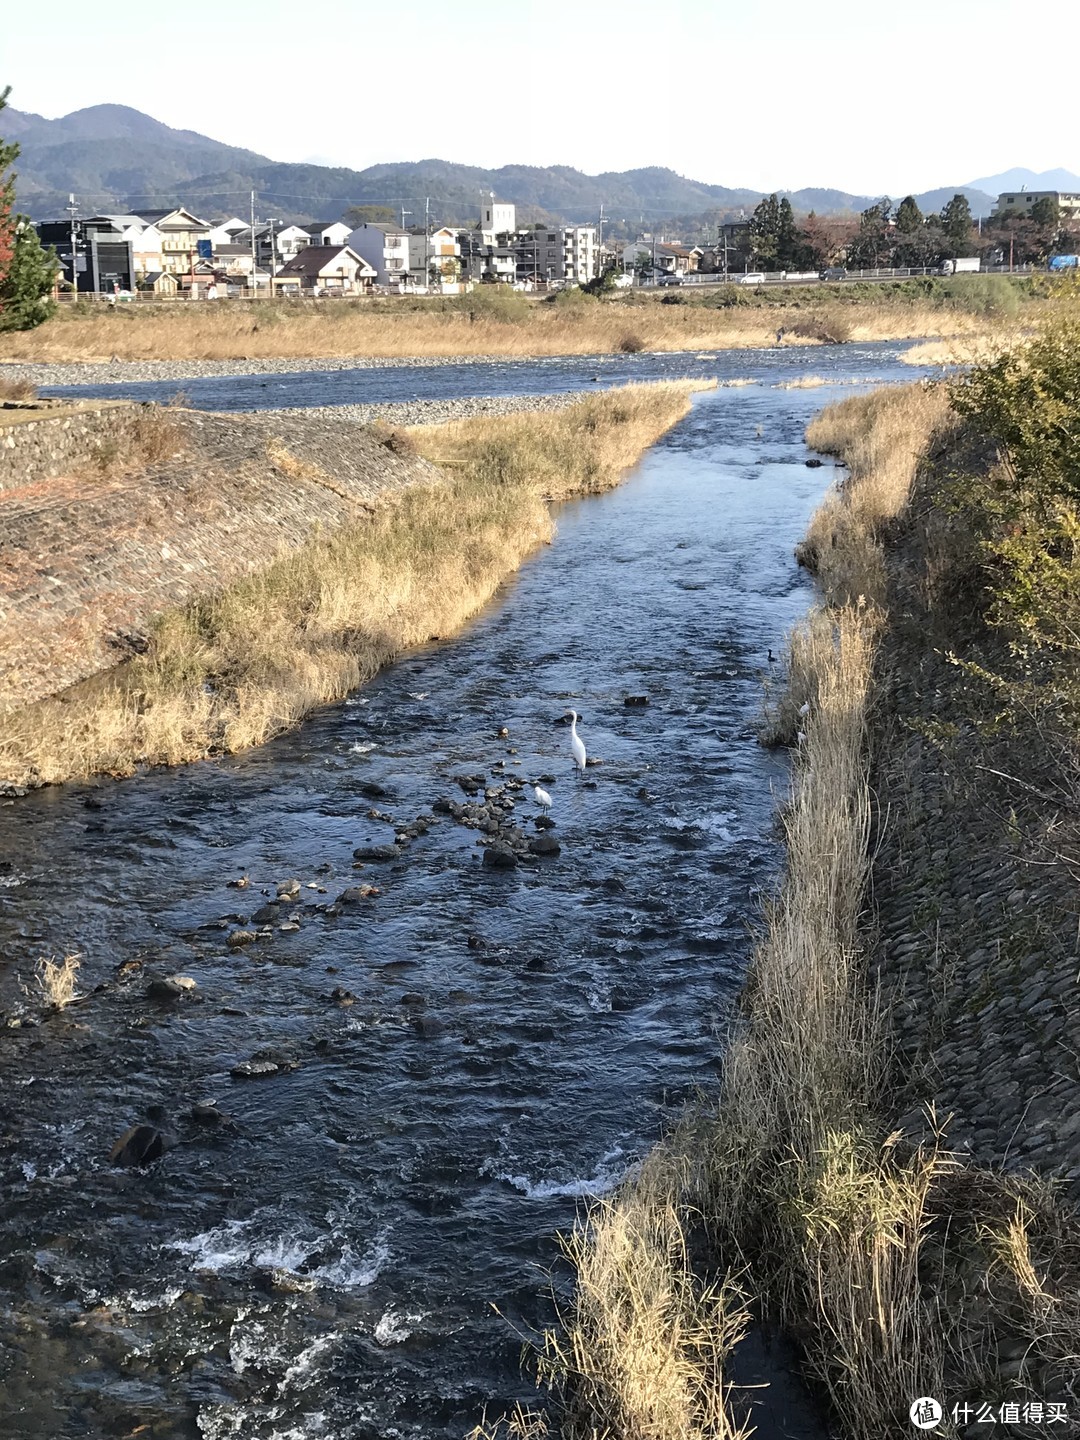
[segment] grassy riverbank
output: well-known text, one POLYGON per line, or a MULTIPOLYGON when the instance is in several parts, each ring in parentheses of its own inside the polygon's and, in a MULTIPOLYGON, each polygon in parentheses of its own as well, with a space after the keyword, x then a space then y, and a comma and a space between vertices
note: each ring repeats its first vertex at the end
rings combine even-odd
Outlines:
MULTIPOLYGON (((887 715, 896 672, 922 651, 896 647, 898 633, 925 645, 929 622, 920 607, 970 587, 962 626, 980 615, 1002 625, 1002 604, 1024 604, 1015 635, 1039 622, 1049 648, 1063 645, 1075 606, 1076 530, 1062 510, 1076 462, 1054 427, 1075 425, 1080 377, 1066 336, 953 392, 917 385, 851 399, 828 409, 810 426, 808 441, 844 459, 849 475, 815 515, 801 556, 819 578, 823 601, 791 638, 789 687, 770 716, 774 738, 794 742, 792 792, 782 814, 789 852, 781 887, 767 906, 714 1108, 693 1117, 648 1160, 641 1178, 593 1209, 568 1248, 580 1282, 560 1336, 550 1336, 539 1370, 563 1398, 563 1435, 578 1440, 600 1433, 622 1440, 741 1436, 746 1412, 724 1383, 727 1355, 752 1311, 785 1328, 801 1348, 805 1372, 844 1440, 873 1440, 910 1433, 909 1406, 918 1396, 934 1396, 946 1407, 942 1435, 975 1435, 978 1404, 1017 1404, 1016 1434, 1041 1435, 1049 1404, 1064 1408, 1074 1424, 1080 1338, 1080 1232, 1075 1213, 1047 1183, 987 1152, 964 1155, 951 1149, 949 1112, 934 1109, 934 1049, 913 1054, 901 1016, 937 1006, 949 974, 934 963, 935 940, 918 932, 941 890, 944 850, 934 850, 912 881, 918 911, 903 939, 906 992, 882 987, 873 893, 888 877, 874 867, 884 827, 906 826, 900 791, 871 792, 896 735, 887 715), (996 444, 1034 448, 1025 418, 1047 421, 1041 456, 1058 443, 1056 534, 1049 551, 1068 567, 1053 601, 1032 618, 1030 590, 1002 583, 1008 567, 1036 566, 1051 535, 1025 481, 1017 487, 1024 519, 1000 501, 1008 470, 986 484, 977 474, 996 444), (943 508, 927 507, 925 476, 953 484, 966 465, 973 478, 943 508), (920 557, 914 573, 898 563, 902 538, 920 557), (1043 1407, 1040 1420, 1021 1425, 1018 1411, 1030 1402, 1043 1407), (1013 431, 1004 395, 1018 397, 1013 431)), ((1032 1165, 1060 1163, 1045 1130, 1021 1135, 1026 1105, 1011 1137, 1032 1165)), ((1043 1003, 1032 1016, 1036 1038, 1045 1017, 1047 1055, 1035 1070, 1056 1066, 1054 1011, 1043 1003)), ((988 926, 985 895, 966 902, 975 932, 988 926)), ((1008 849, 1015 831, 1005 803, 994 843, 1008 849)), ((1001 891, 1004 924, 1022 928, 1014 894, 1001 891)), ((973 867, 962 830, 951 841, 959 871, 973 867)), ((970 805, 987 782, 975 767, 965 782, 970 805)), ((1008 1021, 1033 1001, 1022 988, 1004 1015, 1008 1021)), ((1031 690, 1013 690, 1018 705, 1031 723, 1031 690)), ((1000 677, 972 675, 1001 700, 1000 677)), ((1004 646, 1015 662, 1028 664, 1031 648, 1004 646)), ((971 746, 950 714, 944 730, 971 746)), ((967 989, 956 997, 959 1018, 972 1000, 967 989)), ((1009 1067, 993 1081, 1009 1094, 1009 1067)), ((976 1072, 971 1093, 986 1094, 976 1072)))
POLYGON ((576 354, 754 348, 774 344, 777 328, 784 328, 786 344, 965 336, 985 328, 996 312, 965 301, 966 291, 869 286, 776 289, 760 293, 749 287, 623 295, 598 300, 579 291, 564 292, 550 302, 487 286, 455 298, 276 303, 217 302, 213 304, 72 307, 33 331, 0 336, 0 361, 193 360, 336 357, 545 356, 576 354))
POLYGON ((609 489, 655 440, 687 413, 694 384, 679 382, 606 391, 561 410, 482 419, 383 435, 387 448, 426 454, 447 467, 432 484, 415 484, 387 496, 353 523, 276 559, 269 555, 264 570, 165 616, 157 624, 147 651, 104 677, 5 717, 0 746, 0 778, 9 783, 48 783, 100 771, 125 774, 142 764, 174 764, 257 745, 295 724, 314 707, 343 697, 404 649, 453 632, 479 611, 531 551, 554 536, 549 501, 609 489))

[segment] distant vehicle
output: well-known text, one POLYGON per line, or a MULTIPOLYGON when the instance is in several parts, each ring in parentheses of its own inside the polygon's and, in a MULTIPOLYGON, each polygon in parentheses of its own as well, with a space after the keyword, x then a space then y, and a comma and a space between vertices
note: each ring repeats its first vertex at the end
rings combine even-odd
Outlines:
POLYGON ((981 260, 977 257, 968 257, 943 261, 940 267, 940 273, 945 275, 963 273, 978 273, 981 268, 981 260))
POLYGON ((124 289, 118 289, 111 292, 106 292, 106 297, 110 304, 121 303, 126 303, 135 301, 137 297, 134 292, 124 289))
POLYGON ((635 279, 631 273, 622 273, 614 276, 612 283, 613 287, 621 289, 632 288, 635 279))
POLYGON ((677 286, 685 283, 684 276, 680 273, 665 273, 660 278, 658 282, 659 286, 677 286))
POLYGON ((819 279, 823 281, 839 281, 847 279, 847 269, 841 266, 828 267, 820 272, 819 279))
POLYGON ((1080 268, 1080 256, 1076 255, 1058 255, 1050 258, 1048 266, 1051 271, 1060 271, 1080 268))
POLYGON ((766 282, 767 277, 764 272, 749 272, 737 277, 736 283, 749 285, 750 284, 762 284, 766 282))

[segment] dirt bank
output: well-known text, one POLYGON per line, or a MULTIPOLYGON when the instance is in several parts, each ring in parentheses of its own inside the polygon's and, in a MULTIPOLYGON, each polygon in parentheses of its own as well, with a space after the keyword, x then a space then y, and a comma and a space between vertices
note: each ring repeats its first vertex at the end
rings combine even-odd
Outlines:
POLYGON ((178 763, 259 743, 360 684, 402 648, 453 631, 475 614, 530 551, 554 533, 548 500, 606 489, 689 408, 693 383, 677 383, 610 390, 562 407, 406 431, 366 427, 338 416, 296 411, 229 416, 138 407, 145 419, 142 450, 101 440, 98 452, 67 474, 3 491, 4 664, 0 781, 15 788, 105 770, 126 774, 141 763, 178 763))

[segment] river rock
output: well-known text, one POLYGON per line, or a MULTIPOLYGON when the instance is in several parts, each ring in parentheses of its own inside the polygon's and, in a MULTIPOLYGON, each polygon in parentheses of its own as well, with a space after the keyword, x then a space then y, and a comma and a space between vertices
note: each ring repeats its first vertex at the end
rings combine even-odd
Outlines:
POLYGON ((226 943, 229 948, 240 948, 255 942, 258 937, 255 931, 244 929, 238 929, 231 932, 226 938, 226 943))
POLYGON ((380 893, 377 887, 370 885, 361 885, 347 888, 339 895, 334 903, 338 905, 351 906, 359 904, 363 901, 380 893))
POLYGON ((186 992, 193 991, 198 988, 197 983, 192 977, 181 974, 175 974, 170 976, 166 977, 166 983, 179 986, 181 990, 186 992))
POLYGON ((547 831, 555 828, 556 822, 546 815, 541 815, 534 818, 533 824, 538 831, 547 831))
POLYGON ((821 468, 824 462, 817 458, 810 458, 804 461, 806 468, 821 468))
POLYGON ((230 1073, 234 1078, 240 1079, 268 1077, 280 1073, 282 1067, 269 1060, 253 1060, 241 1062, 231 1068, 230 1073))
POLYGON ((330 999, 340 1006, 345 1007, 352 1006, 355 1002, 355 997, 352 992, 343 987, 339 986, 333 989, 330 999))
POLYGON ((357 847, 353 852, 353 860, 363 863, 371 863, 388 862, 400 858, 402 851, 397 845, 389 844, 374 844, 357 847))
POLYGON ((443 1033, 446 1027, 445 1022, 435 1015, 424 1013, 413 1016, 411 1022, 417 1034, 425 1038, 434 1038, 443 1033))
POLYGON ((358 784, 357 789, 360 794, 366 798, 373 799, 385 799, 391 797, 391 792, 385 787, 376 781, 365 781, 358 784))
POLYGON ((561 847, 557 839, 551 833, 542 833, 532 838, 529 842, 529 848, 534 855, 541 856, 554 856, 561 853, 561 847))
POLYGON ((481 774, 463 775, 453 776, 454 780, 467 795, 475 795, 485 784, 485 775, 481 774))
POLYGON ((278 898, 291 898, 297 896, 301 889, 301 884, 300 880, 296 878, 291 879, 280 883, 276 887, 278 898))
POLYGON ((194 1105, 190 1112, 190 1117, 195 1123, 208 1128, 216 1128, 225 1122, 226 1116, 211 1102, 201 1102, 194 1105))
POLYGON ((250 918, 251 923, 257 925, 269 925, 276 921, 280 913, 280 906, 269 902, 253 912, 250 918))
POLYGON ((181 998, 184 993, 184 987, 173 979, 155 978, 148 983, 145 993, 148 999, 159 1001, 172 1001, 181 998))
POLYGON ((517 857, 513 849, 503 841, 495 841, 484 850, 483 864, 490 868, 512 868, 517 865, 517 857))
POLYGON ((623 702, 625 707, 643 707, 649 704, 649 695, 626 695, 623 702))
POLYGON ((148 1166, 160 1158, 164 1152, 165 1144, 163 1133, 151 1125, 140 1124, 132 1127, 119 1138, 112 1148, 109 1161, 114 1165, 140 1167, 148 1166))

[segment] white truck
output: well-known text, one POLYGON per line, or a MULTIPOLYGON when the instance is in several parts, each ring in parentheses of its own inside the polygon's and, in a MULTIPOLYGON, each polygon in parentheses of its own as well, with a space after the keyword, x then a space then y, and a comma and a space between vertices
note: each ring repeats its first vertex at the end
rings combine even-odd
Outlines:
POLYGON ((940 273, 944 275, 963 273, 976 273, 980 271, 981 263, 979 257, 969 257, 967 258, 959 258, 943 261, 940 267, 940 273))

